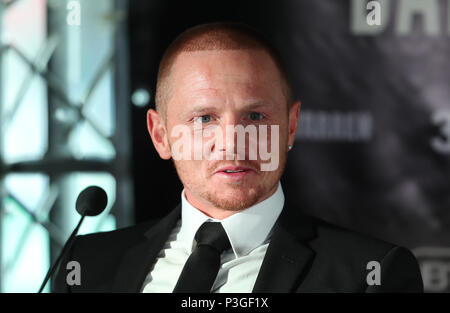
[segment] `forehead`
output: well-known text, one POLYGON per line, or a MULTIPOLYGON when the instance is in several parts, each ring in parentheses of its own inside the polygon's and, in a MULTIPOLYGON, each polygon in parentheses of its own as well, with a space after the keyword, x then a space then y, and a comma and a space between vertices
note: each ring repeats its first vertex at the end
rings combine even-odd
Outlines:
POLYGON ((276 101, 278 96, 282 100, 281 76, 274 62, 268 53, 262 50, 254 50, 244 49, 242 50, 213 50, 189 52, 183 52, 177 56, 172 67, 171 72, 172 89, 174 97, 194 97, 199 95, 210 96, 230 96, 234 94, 238 96, 259 97, 267 97, 276 98, 271 100, 276 101))

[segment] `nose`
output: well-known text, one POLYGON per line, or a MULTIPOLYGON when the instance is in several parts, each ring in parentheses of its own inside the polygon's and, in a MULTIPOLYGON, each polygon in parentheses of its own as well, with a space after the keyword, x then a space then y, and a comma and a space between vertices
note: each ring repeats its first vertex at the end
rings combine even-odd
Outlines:
POLYGON ((233 115, 228 115, 224 120, 224 121, 221 126, 222 132, 222 143, 223 143, 221 147, 219 147, 220 151, 221 152, 225 152, 234 154, 235 153, 236 143, 237 137, 234 130, 236 125, 238 125, 238 119, 233 115))
POLYGON ((225 155, 227 160, 233 160, 236 158, 241 159, 245 159, 245 151, 241 151, 237 145, 238 144, 237 139, 238 136, 235 130, 236 126, 240 125, 240 121, 238 116, 234 114, 228 114, 223 120, 220 126, 222 134, 222 142, 217 142, 216 148, 218 152, 225 155))

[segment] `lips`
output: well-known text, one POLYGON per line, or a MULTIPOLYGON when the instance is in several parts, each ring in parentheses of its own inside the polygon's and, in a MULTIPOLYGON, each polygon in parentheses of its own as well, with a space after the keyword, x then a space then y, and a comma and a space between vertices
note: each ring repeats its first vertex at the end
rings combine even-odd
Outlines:
POLYGON ((252 168, 239 166, 226 166, 219 168, 213 175, 228 182, 235 182, 233 183, 244 181, 242 180, 247 179, 254 176, 256 173, 252 168))
POLYGON ((216 171, 215 173, 222 172, 230 174, 236 173, 240 173, 245 172, 252 171, 252 169, 247 167, 237 166, 225 166, 216 171))

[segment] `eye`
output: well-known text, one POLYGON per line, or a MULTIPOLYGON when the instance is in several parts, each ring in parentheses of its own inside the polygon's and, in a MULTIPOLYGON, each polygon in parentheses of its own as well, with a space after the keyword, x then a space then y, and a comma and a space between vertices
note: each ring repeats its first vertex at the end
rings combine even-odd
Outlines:
POLYGON ((211 121, 211 115, 202 115, 204 116, 199 116, 194 118, 194 122, 199 123, 207 123, 211 121))
POLYGON ((256 112, 252 112, 249 114, 249 118, 254 121, 258 121, 263 119, 265 117, 262 113, 256 112))

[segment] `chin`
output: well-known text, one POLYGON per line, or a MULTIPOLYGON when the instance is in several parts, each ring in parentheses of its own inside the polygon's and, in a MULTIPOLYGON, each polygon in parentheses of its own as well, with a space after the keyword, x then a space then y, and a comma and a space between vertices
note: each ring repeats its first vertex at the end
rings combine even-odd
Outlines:
POLYGON ((220 194, 226 195, 231 198, 231 197, 242 198, 251 197, 258 193, 259 188, 257 187, 259 186, 248 186, 240 184, 232 185, 228 184, 224 186, 222 187, 224 188, 218 188, 217 193, 220 194))
POLYGON ((214 199, 213 202, 219 207, 229 210, 241 210, 245 208, 249 207, 256 203, 259 197, 255 188, 241 188, 240 189, 236 188, 226 188, 232 190, 222 190, 210 195, 214 199))
POLYGON ((256 204, 257 200, 252 198, 244 197, 236 197, 232 198, 217 198, 213 201, 215 205, 216 206, 224 210, 231 211, 240 211, 252 206, 252 205, 256 204))

